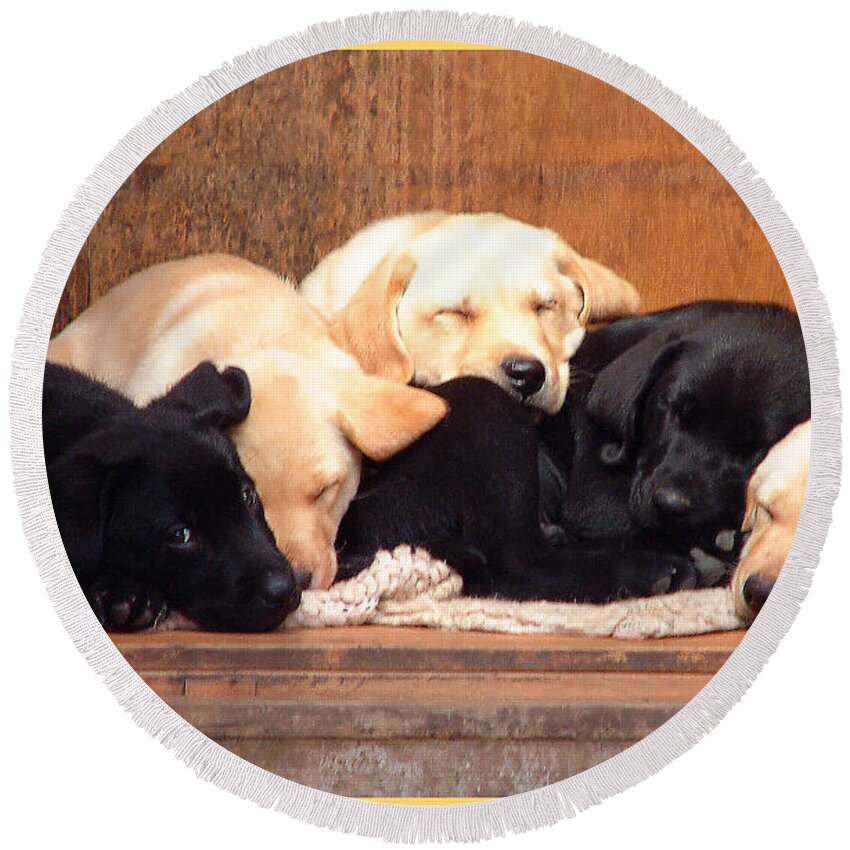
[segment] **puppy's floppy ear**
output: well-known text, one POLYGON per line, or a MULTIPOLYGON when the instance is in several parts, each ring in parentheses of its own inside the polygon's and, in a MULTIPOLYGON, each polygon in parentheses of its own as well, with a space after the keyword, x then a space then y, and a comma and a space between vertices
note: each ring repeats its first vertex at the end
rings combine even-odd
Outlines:
POLYGON ((77 578, 84 589, 100 570, 103 564, 104 537, 108 515, 109 494, 112 476, 108 468, 90 458, 72 451, 49 468, 49 481, 53 506, 59 531, 68 557, 77 578))
POLYGON ((650 335, 624 352, 599 373, 588 396, 587 409, 591 417, 614 441, 604 445, 599 458, 607 466, 619 466, 632 455, 638 438, 638 426, 645 403, 655 384, 663 374, 681 355, 688 343, 666 332, 658 332, 650 335))
POLYGON ((357 290, 348 303, 330 322, 331 336, 336 344, 354 356, 366 372, 401 383, 408 383, 413 377, 413 364, 399 333, 397 314, 398 303, 410 283, 416 268, 415 260, 406 255, 389 255, 375 268, 357 290))
POLYGON ((383 461, 405 448, 436 425, 448 413, 448 406, 443 399, 430 392, 368 375, 358 375, 341 385, 339 393, 340 406, 337 421, 346 438, 365 455, 375 461, 383 461))
POLYGON ((583 257, 560 237, 555 242, 554 257, 559 273, 570 278, 582 291, 583 305, 579 315, 579 320, 583 325, 605 319, 611 319, 637 313, 640 305, 640 296, 631 284, 597 261, 583 257))
POLYGON ((85 590, 87 583, 94 579, 104 566, 104 542, 114 491, 122 477, 144 458, 145 435, 136 431, 110 427, 93 432, 47 467, 52 502, 60 534, 70 562, 78 579, 85 590))
POLYGON ((227 367, 221 373, 210 361, 204 361, 186 375, 163 396, 150 403, 149 407, 181 409, 189 413, 199 426, 224 429, 243 421, 247 417, 251 402, 251 391, 247 374, 238 367, 227 367))

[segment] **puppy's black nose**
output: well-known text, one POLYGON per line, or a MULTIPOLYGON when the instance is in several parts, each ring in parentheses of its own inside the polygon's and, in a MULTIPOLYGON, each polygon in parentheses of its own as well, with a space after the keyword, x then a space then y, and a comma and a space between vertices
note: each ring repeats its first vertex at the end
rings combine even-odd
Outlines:
POLYGON ((675 517, 681 517, 688 513, 692 508, 693 504, 689 497, 679 490, 672 486, 662 486, 655 491, 652 498, 653 504, 659 512, 665 515, 675 517))
POLYGON ((756 573, 747 577, 742 590, 743 597, 746 604, 753 613, 758 613, 762 608, 766 601, 769 594, 774 587, 775 581, 756 573))
POLYGON ((534 394, 543 386, 546 376, 545 364, 536 359, 512 356, 503 359, 500 365, 511 385, 520 395, 523 400, 534 394))
POLYGON ((291 570, 281 570, 269 570, 262 583, 260 593, 267 604, 274 606, 282 605, 295 595, 296 591, 295 577, 291 570))

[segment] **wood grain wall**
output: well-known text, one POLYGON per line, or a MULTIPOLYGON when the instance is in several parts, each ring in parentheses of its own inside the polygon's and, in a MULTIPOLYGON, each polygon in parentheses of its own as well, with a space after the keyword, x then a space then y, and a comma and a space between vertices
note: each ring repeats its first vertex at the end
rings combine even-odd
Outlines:
POLYGON ((156 262, 208 251, 230 251, 294 277, 303 277, 322 256, 370 221, 394 213, 432 208, 460 211, 494 210, 560 231, 578 250, 611 266, 641 290, 647 310, 710 296, 792 304, 790 294, 772 250, 744 204, 704 157, 667 124, 627 96, 589 76, 545 59, 510 51, 375 51, 336 51, 290 65, 239 89, 196 116, 157 148, 118 191, 87 240, 72 273, 57 314, 58 330, 93 300, 133 272, 156 262))

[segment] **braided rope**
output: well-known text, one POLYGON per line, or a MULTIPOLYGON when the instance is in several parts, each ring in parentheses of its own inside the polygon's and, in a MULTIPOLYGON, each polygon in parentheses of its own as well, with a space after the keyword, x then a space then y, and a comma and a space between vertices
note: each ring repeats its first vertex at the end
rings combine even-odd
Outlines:
POLYGON ((375 624, 516 633, 572 633, 596 636, 635 637, 660 637, 688 635, 742 628, 745 624, 735 614, 731 593, 727 588, 690 591, 642 599, 625 600, 603 605, 543 602, 520 602, 462 597, 462 580, 448 565, 431 557, 424 551, 401 545, 392 552, 380 551, 371 566, 353 578, 323 591, 304 592, 301 607, 287 619, 284 628, 305 628, 375 624))
POLYGON ((431 558, 425 550, 413 550, 405 545, 391 553, 384 550, 378 552, 371 566, 351 579, 337 584, 324 591, 307 591, 303 593, 301 605, 285 622, 285 628, 357 625, 376 621, 383 605, 393 602, 401 604, 441 600, 459 597, 462 589, 462 580, 446 563, 431 558))

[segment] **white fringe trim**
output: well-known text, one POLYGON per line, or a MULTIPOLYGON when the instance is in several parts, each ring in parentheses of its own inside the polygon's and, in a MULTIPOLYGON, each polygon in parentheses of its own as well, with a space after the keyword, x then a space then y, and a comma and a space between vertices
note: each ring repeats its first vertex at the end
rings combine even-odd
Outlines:
POLYGON ((833 327, 811 263, 798 234, 769 189, 718 123, 705 117, 645 72, 588 44, 549 29, 497 17, 448 12, 414 11, 361 16, 316 26, 240 56, 165 102, 127 134, 80 188, 49 241, 27 299, 13 355, 10 398, 13 468, 24 530, 51 599, 76 646, 139 725, 171 749, 201 777, 240 796, 314 824, 394 841, 476 840, 553 824, 643 780, 696 744, 742 696, 790 626, 807 591, 825 539, 840 479, 840 397, 833 327), (403 39, 432 39, 462 41, 516 49, 564 63, 609 83, 653 110, 702 151, 740 195, 767 236, 785 274, 798 309, 808 353, 812 391, 812 449, 809 489, 801 521, 787 562, 766 605, 736 651, 700 694, 663 726, 629 749, 586 772, 538 790, 490 802, 451 806, 400 806, 362 802, 307 788, 261 770, 207 739, 160 700, 129 666, 97 623, 75 580, 57 530, 47 486, 41 438, 42 372, 50 330, 61 293, 82 244, 116 190, 153 148, 196 113, 257 76, 321 52, 364 43, 403 39))

